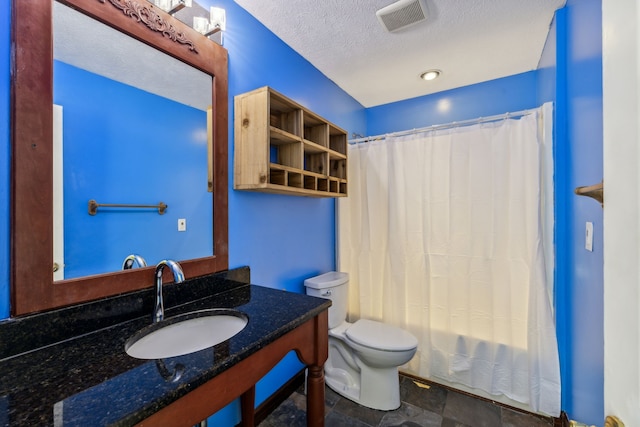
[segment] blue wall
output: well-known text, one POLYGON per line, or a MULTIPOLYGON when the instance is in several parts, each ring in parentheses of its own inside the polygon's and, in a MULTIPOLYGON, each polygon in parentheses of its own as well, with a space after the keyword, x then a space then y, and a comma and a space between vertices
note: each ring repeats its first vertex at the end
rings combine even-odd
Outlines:
POLYGON ((388 104, 367 109, 367 135, 371 136, 375 135, 476 118, 484 116, 488 116, 538 107, 536 95, 536 71, 529 72, 420 97, 388 104))
MULTIPOLYGON (((334 200, 233 191, 230 178, 229 212, 230 216, 229 234, 230 254, 230 266, 251 265, 252 281, 257 284, 299 292, 303 292, 303 278, 335 268, 334 251, 335 234, 334 213, 334 200)), ((227 30, 224 43, 229 53, 229 72, 230 116, 233 117, 233 96, 267 85, 293 99, 350 132, 365 132, 364 108, 285 44, 234 2, 228 0, 221 5, 227 9, 227 30)), ((233 171, 233 126, 230 122, 230 170, 233 171)), ((200 2, 206 7, 214 2, 209 0, 200 2)))
POLYGON ((555 100, 555 125, 556 259, 556 318, 562 378, 562 408, 570 418, 587 424, 602 425, 604 418, 603 244, 602 207, 592 199, 573 195, 574 187, 599 183, 603 176, 602 149, 602 53, 601 0, 568 0, 566 7, 557 12, 539 66, 538 98, 555 100), (593 253, 583 247, 586 221, 594 223, 593 253))
POLYGON ((572 195, 575 187, 599 183, 603 179, 602 32, 602 0, 569 0, 560 21, 566 26, 558 31, 558 44, 564 51, 558 51, 558 102, 566 107, 566 146, 556 153, 557 171, 562 173, 561 180, 556 187, 559 209, 558 239, 565 251, 566 261, 562 264, 569 269, 563 276, 565 289, 560 307, 565 307, 566 336, 560 338, 567 343, 563 382, 566 400, 562 406, 571 418, 589 424, 601 425, 604 418, 604 394, 603 233, 603 208, 593 199, 572 195), (593 222, 594 240, 593 253, 584 249, 585 222, 593 222))
MULTIPOLYGON (((250 265, 253 283, 260 285, 302 293, 304 279, 335 268, 335 237, 334 200, 233 191, 233 96, 264 86, 269 86, 289 97, 351 133, 366 133, 365 109, 233 1, 200 0, 200 4, 206 8, 214 5, 226 8, 227 22, 224 44, 229 53, 230 136, 229 147, 230 182, 229 203, 229 245, 230 267, 250 265)), ((292 352, 256 386, 256 404, 260 403, 302 368, 292 352)), ((210 421, 214 425, 233 425, 238 419, 238 404, 236 402, 215 415, 210 421)))
POLYGON ((571 263, 571 245, 569 229, 570 220, 570 209, 573 198, 566 196, 566 189, 570 186, 569 182, 572 166, 568 161, 570 152, 567 133, 566 64, 566 9, 561 9, 555 14, 538 67, 538 95, 540 100, 549 100, 554 102, 554 148, 555 234, 556 260, 554 304, 556 308, 556 328, 560 360, 562 390, 562 409, 567 412, 572 406, 572 392, 570 387, 572 372, 570 368, 572 351, 569 319, 573 310, 570 303, 571 263))

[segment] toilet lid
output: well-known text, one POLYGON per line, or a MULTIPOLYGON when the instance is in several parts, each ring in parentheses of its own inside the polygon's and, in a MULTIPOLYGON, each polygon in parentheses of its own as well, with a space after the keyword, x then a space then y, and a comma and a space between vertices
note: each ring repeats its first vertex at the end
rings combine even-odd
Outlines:
POLYGON ((364 319, 356 321, 346 332, 346 336, 351 340, 358 344, 365 346, 382 350, 395 351, 401 351, 414 349, 418 343, 416 338, 408 332, 400 328, 380 322, 364 319))

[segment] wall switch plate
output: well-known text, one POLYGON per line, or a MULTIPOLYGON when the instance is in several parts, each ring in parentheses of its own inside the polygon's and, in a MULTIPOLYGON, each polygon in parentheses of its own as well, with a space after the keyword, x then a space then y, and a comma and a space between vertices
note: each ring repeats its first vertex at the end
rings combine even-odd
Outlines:
POLYGON ((182 218, 180 219, 178 219, 178 231, 186 231, 186 219, 182 218))
POLYGON ((585 249, 589 251, 593 251, 593 223, 591 222, 586 222, 585 233, 585 249))

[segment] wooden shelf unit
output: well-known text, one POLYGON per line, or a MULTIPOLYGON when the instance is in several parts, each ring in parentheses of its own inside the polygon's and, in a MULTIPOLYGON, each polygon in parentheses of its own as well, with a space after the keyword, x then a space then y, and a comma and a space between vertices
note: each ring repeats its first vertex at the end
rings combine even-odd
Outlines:
POLYGON ((347 132, 267 86, 235 97, 235 144, 234 167, 234 189, 319 197, 347 197, 347 132))

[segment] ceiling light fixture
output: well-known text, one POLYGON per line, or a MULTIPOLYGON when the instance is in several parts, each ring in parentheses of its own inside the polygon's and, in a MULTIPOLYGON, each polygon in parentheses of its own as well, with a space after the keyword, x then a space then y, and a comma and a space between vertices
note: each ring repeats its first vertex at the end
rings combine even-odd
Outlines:
POLYGON ((430 81, 435 79, 439 77, 441 73, 441 71, 436 69, 432 69, 424 72, 420 74, 420 78, 426 81, 430 81))

